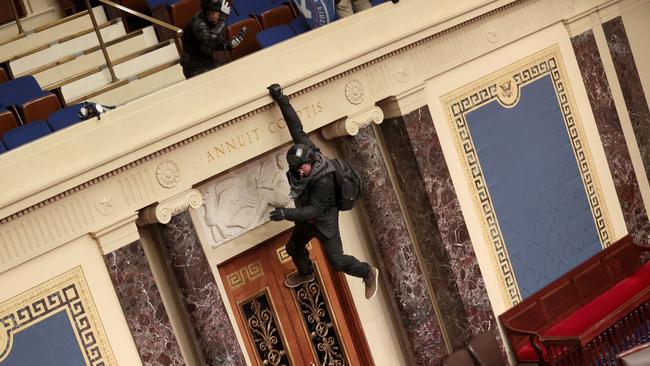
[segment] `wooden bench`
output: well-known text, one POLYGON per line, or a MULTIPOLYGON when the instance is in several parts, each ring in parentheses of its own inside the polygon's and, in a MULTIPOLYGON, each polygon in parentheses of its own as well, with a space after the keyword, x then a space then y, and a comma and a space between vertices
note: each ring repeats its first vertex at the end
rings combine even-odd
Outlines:
POLYGON ((527 298, 499 316, 500 321, 518 361, 538 363, 542 365, 571 365, 616 364, 616 354, 646 341, 650 335, 650 263, 641 264, 641 254, 648 249, 636 245, 626 236, 527 298))

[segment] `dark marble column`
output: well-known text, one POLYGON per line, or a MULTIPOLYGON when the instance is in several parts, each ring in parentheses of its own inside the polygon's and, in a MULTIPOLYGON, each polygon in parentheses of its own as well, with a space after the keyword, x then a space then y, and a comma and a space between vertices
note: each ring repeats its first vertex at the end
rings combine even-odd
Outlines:
POLYGON ((402 117, 385 120, 381 126, 381 130, 402 191, 415 229, 418 243, 429 270, 428 276, 435 289, 437 300, 444 318, 444 324, 455 348, 465 347, 471 336, 490 328, 498 338, 498 331, 485 286, 452 183, 428 108, 425 106, 402 117))
MULTIPOLYGON (((617 194, 622 210, 627 229, 637 244, 650 241, 650 225, 625 139, 598 48, 592 31, 588 31, 572 38, 573 47, 587 92, 598 130, 605 152, 609 168, 612 174, 617 194)), ((645 144, 649 143, 647 133, 650 129, 646 125, 645 134, 645 144)))
POLYGON ((128 245, 106 255, 104 259, 116 291, 143 365, 147 366, 186 365, 183 357, 153 276, 140 241, 136 241, 128 245))
POLYGON ((212 366, 221 365, 245 365, 244 359, 212 272, 195 230, 188 210, 173 217, 168 224, 159 226, 163 242, 173 268, 179 286, 181 301, 185 306, 191 320, 196 336, 208 365, 212 366))
POLYGON ((357 136, 341 139, 346 156, 353 163, 365 180, 364 204, 370 223, 369 228, 374 236, 377 247, 377 254, 382 263, 381 272, 393 301, 410 346, 414 361, 418 365, 438 365, 447 353, 440 323, 436 317, 432 301, 427 289, 427 284, 415 251, 414 245, 410 238, 376 138, 372 128, 364 128, 357 136))

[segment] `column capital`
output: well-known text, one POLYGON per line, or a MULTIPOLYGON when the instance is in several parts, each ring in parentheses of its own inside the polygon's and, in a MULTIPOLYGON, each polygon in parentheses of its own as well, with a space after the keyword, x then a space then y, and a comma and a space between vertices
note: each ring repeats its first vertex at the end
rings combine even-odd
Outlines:
POLYGON ((112 252, 136 241, 140 239, 137 227, 135 223, 138 217, 137 213, 133 213, 105 227, 90 234, 97 242, 103 256, 112 252))
POLYGON ((385 118, 393 118, 405 115, 427 104, 425 89, 425 83, 422 83, 413 88, 401 93, 382 100, 379 105, 385 113, 385 118))
POLYGON ((157 223, 168 224, 173 216, 189 208, 199 208, 203 203, 203 199, 201 193, 195 189, 190 189, 168 199, 149 206, 140 211, 140 216, 136 222, 140 226, 157 223))
POLYGON ((338 137, 347 136, 353 136, 357 134, 361 128, 368 127, 371 123, 380 124, 384 121, 384 112, 379 106, 371 106, 354 114, 330 124, 322 128, 321 132, 324 138, 328 140, 331 140, 338 137))

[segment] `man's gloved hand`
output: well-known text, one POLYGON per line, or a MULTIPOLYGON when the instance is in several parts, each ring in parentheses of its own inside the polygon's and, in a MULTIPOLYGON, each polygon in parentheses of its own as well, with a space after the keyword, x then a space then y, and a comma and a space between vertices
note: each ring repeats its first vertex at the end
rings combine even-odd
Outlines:
POLYGON ((269 91, 270 96, 272 97, 274 101, 278 101, 283 95, 282 89, 280 85, 276 83, 273 84, 267 87, 269 91))
POLYGON ((238 34, 230 40, 230 42, 231 48, 235 48, 240 45, 243 40, 244 40, 246 36, 248 31, 247 27, 242 27, 238 34))
POLYGON ((226 0, 224 0, 222 3, 220 10, 221 12, 227 16, 230 14, 231 7, 230 6, 229 2, 226 0))
POLYGON ((286 219, 286 210, 283 208, 276 208, 276 209, 270 212, 270 219, 274 221, 281 221, 286 219))

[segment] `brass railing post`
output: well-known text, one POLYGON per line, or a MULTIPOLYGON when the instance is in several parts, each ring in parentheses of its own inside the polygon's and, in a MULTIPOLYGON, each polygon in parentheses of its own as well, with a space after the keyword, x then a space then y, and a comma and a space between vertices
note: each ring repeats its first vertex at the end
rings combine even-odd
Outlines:
POLYGON ((114 72, 112 64, 108 54, 96 20, 92 7, 89 0, 85 0, 86 5, 90 16, 93 27, 98 38, 99 43, 111 76, 111 81, 114 82, 118 80, 114 72))
POLYGON ((18 13, 14 3, 14 0, 8 0, 10 4, 18 29, 19 33, 20 34, 24 33, 18 13))

